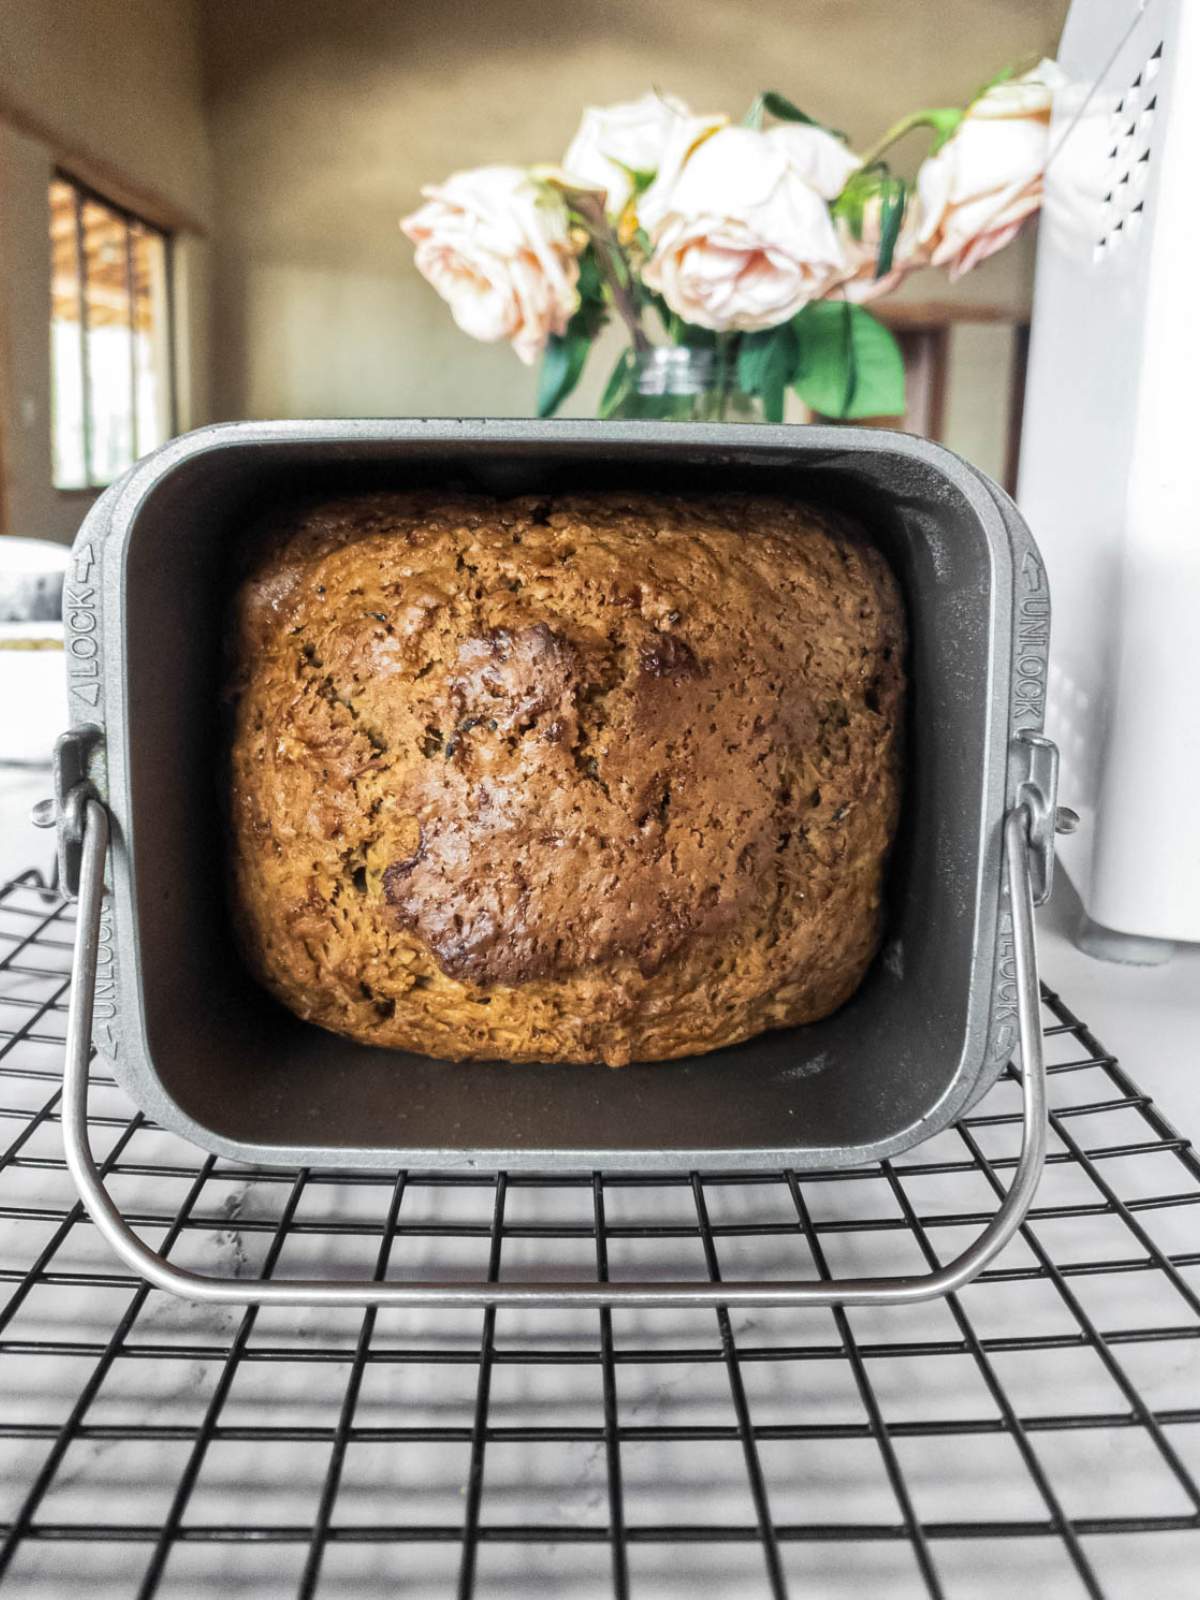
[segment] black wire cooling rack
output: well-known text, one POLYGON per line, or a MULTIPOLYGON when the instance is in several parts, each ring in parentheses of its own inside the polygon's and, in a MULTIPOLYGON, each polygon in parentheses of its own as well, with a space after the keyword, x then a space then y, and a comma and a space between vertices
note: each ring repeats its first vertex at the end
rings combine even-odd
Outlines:
MULTIPOLYGON (((0 1412, 0 1580, 21 1597, 204 1596, 722 1597, 1095 1596, 1174 1600, 1200 1593, 1200 1160, 1058 995, 1043 991, 1051 1092, 1051 1152, 1033 1212, 1000 1263, 959 1296, 913 1308, 786 1311, 310 1311, 202 1309, 167 1297, 118 1270, 75 1198, 60 1150, 58 1102, 72 914, 31 872, 0 890, 0 1412)), ((92 1086, 92 1137, 109 1189, 142 1234, 182 1264, 243 1274, 495 1277, 861 1274, 929 1269, 978 1233, 1002 1193, 1019 1145, 1019 1082, 1010 1074, 975 1114, 904 1159, 849 1173, 528 1176, 256 1170, 204 1155, 137 1114, 110 1079, 92 1086)))

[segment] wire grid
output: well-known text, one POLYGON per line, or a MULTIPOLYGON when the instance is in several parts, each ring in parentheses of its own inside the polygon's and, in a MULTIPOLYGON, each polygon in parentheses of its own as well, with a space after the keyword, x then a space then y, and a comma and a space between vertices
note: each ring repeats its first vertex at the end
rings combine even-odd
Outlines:
MULTIPOLYGON (((1197 1292, 1200 1161, 1059 996, 1043 992, 1051 1083, 1051 1153, 1034 1212, 1000 1263, 960 1295, 922 1307, 836 1311, 291 1311, 194 1307, 158 1293, 117 1268, 73 1195, 57 1129, 72 914, 32 871, 0 890, 0 1271, 0 1579, 21 1597, 60 1596, 79 1581, 94 1595, 712 1596, 854 1595, 1175 1597, 1200 1592, 1200 1296, 1197 1292)), ((103 1077, 91 1091, 92 1137, 110 1189, 141 1233, 182 1264, 221 1273, 519 1278, 788 1276, 922 1270, 957 1252, 994 1210, 1019 1146, 1019 1083, 1010 1071, 978 1112, 903 1159, 846 1173, 549 1176, 260 1170, 207 1156, 151 1124, 103 1077)))

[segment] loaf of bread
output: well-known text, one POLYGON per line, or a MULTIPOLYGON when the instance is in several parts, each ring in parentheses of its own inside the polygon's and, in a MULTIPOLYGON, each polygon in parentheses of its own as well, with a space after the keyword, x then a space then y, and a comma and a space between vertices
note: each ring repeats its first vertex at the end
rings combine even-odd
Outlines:
POLYGON ((829 1014, 855 991, 879 943, 883 878, 899 805, 905 637, 901 595, 885 560, 850 520, 780 498, 603 492, 498 500, 454 491, 362 494, 277 514, 257 533, 233 628, 231 791, 234 918, 249 965, 273 994, 301 1017, 357 1040, 449 1059, 622 1063, 689 1056, 829 1014))

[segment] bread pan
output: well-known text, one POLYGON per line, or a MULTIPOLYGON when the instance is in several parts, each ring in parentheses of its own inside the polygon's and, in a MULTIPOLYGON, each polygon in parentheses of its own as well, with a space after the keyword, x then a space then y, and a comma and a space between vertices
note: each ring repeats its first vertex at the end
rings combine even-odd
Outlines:
POLYGON ((949 451, 914 437, 871 429, 465 420, 232 423, 179 438, 139 464, 94 506, 74 545, 65 602, 73 731, 62 740, 57 779, 68 877, 82 794, 99 797, 110 817, 109 892, 101 909, 93 1038, 117 1078, 147 1115, 210 1151, 254 1163, 529 1169, 841 1168, 897 1154, 945 1127, 991 1084, 1016 1042, 1018 993, 1001 853, 1006 813, 1027 802, 1034 898, 1049 888, 1055 753, 1041 735, 1050 611, 1044 570, 1026 527, 1002 492, 949 451), (885 942, 859 993, 831 1018, 687 1061, 620 1068, 448 1063, 360 1046, 299 1021, 273 1002, 242 971, 229 933, 220 798, 222 648, 235 546, 263 505, 304 492, 451 482, 498 494, 623 485, 779 493, 853 511, 890 560, 905 592, 911 637, 908 766, 900 839, 891 869, 885 942))

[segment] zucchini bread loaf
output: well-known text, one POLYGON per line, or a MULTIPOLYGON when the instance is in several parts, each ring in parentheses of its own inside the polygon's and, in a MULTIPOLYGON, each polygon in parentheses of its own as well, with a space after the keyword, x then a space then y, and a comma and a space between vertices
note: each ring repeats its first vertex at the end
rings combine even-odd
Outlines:
POLYGON ((498 501, 462 492, 364 493, 276 514, 256 534, 233 628, 231 786, 234 916, 245 957, 266 988, 301 1017, 361 1041, 452 1059, 622 1063, 687 1056, 829 1014, 855 991, 878 945, 884 869, 899 807, 905 633, 900 592, 886 563, 851 521, 782 499, 603 492, 498 501))

